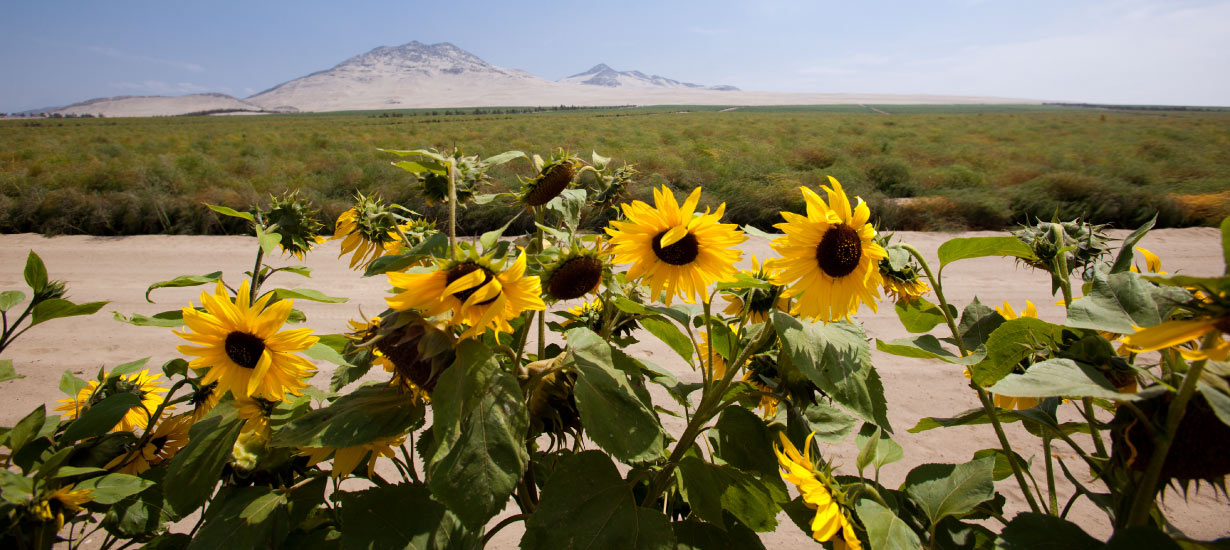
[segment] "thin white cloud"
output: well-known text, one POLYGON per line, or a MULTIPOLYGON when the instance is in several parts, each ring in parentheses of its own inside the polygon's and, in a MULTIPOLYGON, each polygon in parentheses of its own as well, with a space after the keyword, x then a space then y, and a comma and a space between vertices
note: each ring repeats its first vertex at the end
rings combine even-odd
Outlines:
POLYGON ((194 72, 204 72, 206 68, 194 63, 165 59, 139 54, 131 54, 112 47, 96 46, 87 46, 87 49, 95 53, 118 59, 164 65, 194 72))

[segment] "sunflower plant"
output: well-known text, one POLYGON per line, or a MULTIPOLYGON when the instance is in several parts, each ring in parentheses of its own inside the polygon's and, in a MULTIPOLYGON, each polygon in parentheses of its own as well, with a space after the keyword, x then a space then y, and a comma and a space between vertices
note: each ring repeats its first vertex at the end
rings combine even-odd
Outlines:
MULTIPOLYGON (((256 241, 251 272, 186 275, 148 287, 205 287, 190 305, 151 316, 115 314, 120 321, 170 331, 183 341, 158 375, 142 360, 109 368, 87 383, 66 372, 59 409, 39 408, 0 436, 7 451, 0 503, 6 547, 47 548, 64 538, 72 546, 101 529, 105 548, 133 544, 179 548, 247 547, 480 548, 510 525, 521 523, 520 548, 764 548, 757 533, 796 528, 818 543, 837 548, 969 548, 1100 545, 1066 518, 1076 500, 1087 497, 1106 513, 1114 544, 1181 540, 1157 502, 1166 483, 1210 483, 1223 493, 1230 414, 1229 276, 1199 278, 1161 273, 1160 259, 1134 252, 1148 225, 1128 236, 1116 253, 1097 228, 1074 222, 1037 223, 1008 236, 953 239, 940 246, 935 269, 914 247, 877 232, 869 205, 831 178, 820 189, 800 188, 804 212, 782 212, 777 235, 722 222, 725 209, 697 189, 637 189, 637 169, 594 153, 588 161, 561 151, 547 159, 515 151, 484 158, 421 149, 393 152, 431 198, 451 207, 441 232, 405 208, 362 195, 332 226, 343 256, 372 283, 389 290, 382 312, 353 319, 346 334, 316 334, 294 301, 345 302, 314 289, 274 287, 274 276, 311 274, 304 266, 270 267, 264 259, 279 252, 301 259, 322 241, 311 205, 289 194, 247 213, 211 205, 214 212, 247 220, 256 241), (903 458, 871 349, 965 370, 974 408, 954 418, 923 418, 910 431, 988 423, 996 438, 967 463, 917 465, 897 488, 880 483, 881 469, 903 458), (1033 308, 947 302, 943 270, 954 262, 998 255, 1047 271, 1068 312, 1062 324, 1040 320, 1033 308), (456 235, 457 204, 499 200, 534 218, 531 235, 504 236, 510 223, 472 238, 456 235), (889 299, 909 338, 886 341, 869 335, 857 316, 889 299), (515 194, 480 195, 490 166, 526 158, 515 194), (642 340, 661 341, 684 370, 669 370, 644 358, 633 347, 642 340), (747 236, 767 238, 777 255, 739 269, 747 236), (824 445, 847 445, 858 452, 853 465, 823 455, 824 445), (1019 421, 1037 441, 1036 455, 1003 428, 1019 421), (1077 488, 1068 495, 1055 488, 1059 471, 1077 488), (1029 509, 1014 515, 1004 509, 1008 494, 1029 509), (1075 466, 1056 459, 1060 447, 1079 458, 1075 466), (581 230, 595 220, 609 220, 597 234, 581 230), (1079 267, 1082 285, 1068 282, 1079 267)), ((1222 227, 1230 266, 1229 220, 1222 227)))

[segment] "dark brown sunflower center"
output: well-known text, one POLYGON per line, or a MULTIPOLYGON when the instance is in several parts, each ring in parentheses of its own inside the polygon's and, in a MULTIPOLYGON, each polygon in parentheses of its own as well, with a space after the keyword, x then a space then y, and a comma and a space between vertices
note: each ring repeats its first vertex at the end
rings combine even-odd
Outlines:
POLYGON ((1218 330, 1224 334, 1230 334, 1230 316, 1226 316, 1219 319, 1214 323, 1214 327, 1218 330))
POLYGON ((653 237, 651 243, 654 254, 662 261, 672 265, 686 265, 694 261, 699 253, 698 241, 694 235, 689 233, 679 240, 665 247, 660 246, 661 239, 667 232, 663 231, 653 237))
POLYGON ((241 367, 252 369, 256 367, 265 348, 264 341, 260 338, 244 332, 232 332, 226 336, 225 345, 225 352, 230 359, 241 367))
POLYGON ((574 175, 574 170, 570 164, 565 163, 552 166, 527 193, 525 199, 525 203, 530 206, 539 206, 544 205, 557 196, 569 185, 574 175))
MULTIPOLYGON (((467 263, 456 266, 446 274, 446 286, 451 284, 457 280, 477 270, 482 270, 484 275, 483 281, 479 284, 464 290, 453 293, 454 296, 463 303, 478 290, 490 282, 493 278, 492 274, 486 269, 471 263, 467 263)), ((495 301, 497 295, 476 305, 486 305, 495 301)))
POLYGON ((829 277, 838 278, 843 277, 851 273, 858 267, 862 254, 861 240, 857 232, 852 228, 844 224, 838 224, 830 227, 825 233, 816 249, 816 259, 819 266, 829 277))
POLYGON ((594 258, 582 256, 568 260, 557 268, 552 275, 547 285, 548 294, 552 297, 561 300, 579 298, 592 290, 599 284, 602 274, 602 263, 594 258))
POLYGON ((150 442, 154 449, 155 454, 161 451, 164 446, 168 440, 168 436, 154 437, 150 442))

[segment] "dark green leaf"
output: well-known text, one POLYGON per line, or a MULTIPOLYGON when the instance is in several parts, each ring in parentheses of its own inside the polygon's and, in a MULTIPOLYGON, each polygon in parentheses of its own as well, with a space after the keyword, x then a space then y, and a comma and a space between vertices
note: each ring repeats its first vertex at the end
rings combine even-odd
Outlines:
POLYGON ((104 301, 99 301, 80 304, 75 304, 65 299, 53 298, 38 303, 33 309, 30 327, 54 319, 74 316, 91 315, 110 302, 104 301))
POLYGON ((992 386, 1013 371, 1019 363, 1034 355, 1039 348, 1055 348, 1062 337, 1063 327, 1051 324, 1036 318, 1024 317, 1004 322, 994 331, 986 342, 987 354, 986 359, 971 367, 972 379, 984 389, 992 386))
POLYGON ((499 366, 489 349, 474 340, 465 340, 459 345, 456 362, 441 375, 432 397, 433 415, 433 448, 426 467, 432 494, 458 516, 465 525, 477 530, 503 508, 528 464, 529 458, 525 443, 529 422, 520 386, 514 377, 499 366))
POLYGON ((1009 374, 987 390, 993 393, 1014 397, 1094 397, 1118 400, 1132 400, 1136 398, 1135 394, 1120 393, 1107 381, 1106 377, 1094 368, 1080 364, 1068 359, 1052 359, 1030 365, 1024 374, 1009 374))
POLYGON ((127 317, 117 312, 113 312, 113 318, 117 321, 127 323, 136 326, 147 326, 166 327, 171 328, 184 326, 182 310, 173 310, 156 314, 152 317, 133 313, 131 317, 127 317))
POLYGON ((179 358, 168 360, 161 368, 162 372, 169 378, 176 376, 186 376, 189 368, 188 363, 186 360, 179 358))
MULTIPOLYGON (((990 448, 977 451, 973 456, 974 460, 990 457, 994 457, 995 461, 992 474, 994 481, 1000 481, 1013 475, 1013 471, 1008 459, 1007 455, 1002 449, 996 448, 990 448)), ((1029 463, 1017 454, 1016 457, 1020 464, 1025 464, 1029 463)))
POLYGON ((685 521, 672 522, 673 531, 677 540, 675 550, 761 550, 765 548, 755 532, 740 524, 729 515, 730 519, 725 529, 713 524, 690 518, 685 521))
POLYGON ((230 460, 234 444, 242 428, 244 421, 238 417, 235 408, 228 404, 218 404, 209 415, 192 425, 189 432, 189 443, 172 458, 164 485, 166 501, 177 517, 184 517, 202 505, 208 496, 213 493, 224 465, 230 460))
POLYGON ((0 382, 2 382, 24 378, 26 377, 17 373, 14 368, 11 360, 7 359, 0 360, 0 382))
POLYGON ((307 300, 325 303, 346 303, 350 298, 329 296, 319 291, 310 289, 285 289, 279 288, 274 291, 275 301, 287 299, 298 299, 307 300))
POLYGON ((230 548, 277 548, 287 536, 291 528, 285 495, 267 487, 252 486, 223 489, 205 511, 204 522, 189 546, 189 550, 200 550, 230 548))
POLYGON ((44 263, 36 253, 31 250, 28 255, 26 264, 24 270, 24 277, 27 284, 36 296, 46 287, 48 280, 47 272, 44 263))
MULTIPOLYGON (((1101 550, 1179 550, 1183 547, 1176 540, 1156 527, 1145 525, 1140 526, 1128 527, 1115 533, 1101 550)), ((1217 547, 1224 547, 1224 539, 1220 539, 1223 545, 1217 547)))
POLYGON ((8 432, 7 445, 15 454, 21 450, 24 446, 37 436, 42 427, 44 426, 46 418, 46 410, 43 404, 24 417, 8 432))
POLYGON ((732 466, 712 464, 692 456, 687 456, 677 465, 682 481, 684 495, 691 507, 692 512, 705 521, 718 525, 724 525, 723 512, 728 512, 745 525, 755 531, 770 532, 777 527, 776 515, 779 509, 778 503, 788 499, 783 486, 779 491, 775 491, 755 477, 732 466))
POLYGON ((493 250, 502 235, 520 215, 520 211, 516 216, 512 216, 502 227, 483 233, 480 237, 479 241, 481 246, 484 251, 488 251, 493 250))
POLYGON ((59 384, 59 388, 61 392, 70 397, 75 399, 79 395, 80 391, 88 386, 88 382, 79 378, 73 374, 71 370, 66 369, 62 375, 59 384))
POLYGON ((1133 262, 1134 253, 1133 249, 1139 241, 1148 231, 1154 227, 1157 219, 1156 213, 1153 218, 1135 230, 1127 237, 1123 240, 1120 251, 1115 261, 1110 270, 1111 273, 1129 272, 1133 262))
POLYGON ((806 407, 803 411, 802 418, 808 426, 810 431, 816 432, 815 439, 822 442, 837 444, 845 440, 858 424, 858 420, 826 402, 821 400, 806 407))
POLYGON ((1230 426, 1230 396, 1202 381, 1198 383, 1198 390, 1205 398, 1213 410, 1215 414, 1225 425, 1230 426))
POLYGON ((61 442, 74 442, 85 438, 97 436, 111 431, 132 408, 141 406, 140 396, 132 393, 118 393, 108 397, 86 409, 78 418, 71 423, 60 438, 61 442))
POLYGON ((247 220, 247 221, 255 223, 255 219, 252 214, 245 212, 240 212, 228 207, 210 204, 206 204, 207 207, 216 212, 228 216, 247 220))
MULTIPOLYGON (((159 484, 165 477, 165 469, 158 468, 145 472, 142 477, 155 485, 123 499, 108 508, 102 522, 103 527, 117 537, 130 538, 144 537, 158 531, 161 525, 171 520, 170 514, 166 511, 162 488, 159 484)), ((184 540, 180 548, 186 548, 189 540, 184 540)), ((143 548, 151 548, 148 544, 143 548)))
POLYGON ((767 481, 776 481, 784 491, 784 486, 781 482, 778 465, 773 452, 773 438, 763 420, 750 411, 733 405, 723 410, 714 428, 710 429, 708 436, 713 446, 714 456, 741 470, 755 474, 761 479, 767 481))
POLYGON ((654 316, 652 317, 645 317, 639 320, 641 326, 664 342, 690 365, 694 364, 695 352, 691 340, 674 324, 660 317, 654 316))
POLYGON ((905 338, 895 339, 887 343, 876 338, 876 346, 877 350, 904 357, 928 359, 937 359, 954 364, 970 365, 978 362, 985 358, 985 351, 981 348, 970 355, 962 358, 944 347, 938 339, 931 335, 923 335, 912 338, 905 338))
MULTIPOLYGON (((894 307, 895 311, 903 326, 909 333, 924 333, 928 332, 938 325, 946 322, 945 315, 940 307, 922 298, 909 302, 897 302, 894 307)), ((954 306, 948 305, 952 314, 955 319, 957 314, 954 306)))
POLYGON ((23 302, 26 298, 23 292, 15 290, 9 290, 7 291, 0 292, 0 312, 7 311, 14 306, 23 302))
POLYGON ((88 479, 75 484, 75 490, 88 489, 92 490, 91 496, 94 502, 107 505, 114 504, 125 498, 143 491, 154 485, 153 481, 131 475, 118 473, 113 473, 88 479))
POLYGON ((1094 271, 1092 285, 1083 299, 1074 301, 1068 310, 1067 325, 1076 328, 1086 328, 1125 334, 1134 333, 1137 326, 1146 327, 1158 324, 1161 320, 1158 314, 1158 307, 1152 298, 1149 287, 1136 273, 1128 272, 1115 273, 1110 275, 1094 271))
POLYGON ((887 405, 879 378, 871 364, 869 344, 861 327, 847 322, 823 323, 807 323, 782 312, 774 311, 772 319, 785 351, 794 365, 831 398, 865 420, 892 431, 886 413, 887 405))
POLYGON ((909 526, 892 511, 873 500, 864 498, 859 500, 855 508, 859 518, 866 529, 868 548, 879 550, 905 550, 922 548, 919 537, 909 526))
POLYGON ((1021 513, 1011 520, 1004 528, 995 542, 995 547, 1000 550, 1094 550, 1102 547, 1102 543, 1086 533, 1078 526, 1061 518, 1037 513, 1021 513))
POLYGON ((308 267, 304 266, 287 266, 285 267, 279 268, 280 270, 310 278, 312 269, 308 267))
POLYGON ((623 480, 611 459, 599 451, 586 451, 575 455, 561 457, 555 470, 543 486, 539 508, 526 520, 526 531, 520 546, 522 550, 553 550, 565 548, 614 548, 632 550, 673 550, 675 541, 669 520, 659 510, 638 507, 629 484, 623 480))
POLYGON ((166 288, 181 287, 198 286, 210 283, 214 283, 222 279, 222 271, 216 271, 214 272, 199 276, 186 275, 177 277, 171 280, 158 282, 149 286, 145 294, 145 299, 150 303, 154 303, 149 297, 151 291, 160 288, 166 288))
POLYGON ((448 236, 441 231, 432 235, 422 242, 405 253, 396 255, 388 255, 377 258, 369 263, 364 273, 364 277, 368 277, 389 272, 397 272, 402 271, 429 257, 434 253, 444 251, 448 244, 448 236))
POLYGON ((860 450, 856 460, 860 471, 868 465, 874 465, 877 471, 885 465, 904 459, 904 449, 879 427, 872 424, 864 424, 856 438, 856 444, 860 450))
POLYGON ((990 336, 1005 320, 1002 316, 992 308, 981 304, 976 297, 963 311, 958 328, 958 333, 963 346, 968 351, 972 352, 987 342, 990 336))
POLYGON ((610 303, 622 311, 636 315, 653 315, 656 313, 644 305, 630 300, 621 296, 611 296, 610 303))
POLYGON ((565 337, 575 360, 577 375, 574 392, 578 410, 589 437, 596 443, 621 461, 644 461, 659 458, 663 453, 663 434, 661 425, 648 406, 637 397, 625 375, 613 367, 610 344, 588 329, 578 328, 567 332, 565 337))
POLYGON ((959 518, 970 512, 979 504, 992 498, 994 494, 993 471, 995 459, 988 457, 963 464, 924 464, 915 468, 908 473, 902 487, 926 514, 933 524, 939 523, 943 518, 951 516, 959 518))
POLYGON ((958 260, 991 256, 1007 256, 1025 259, 1033 259, 1034 255, 1029 246, 1015 237, 1009 236, 993 236, 989 237, 976 237, 952 239, 940 245, 937 252, 941 271, 948 264, 958 260))
POLYGON ((275 433, 269 445, 280 447, 324 447, 343 448, 365 444, 380 438, 393 437, 403 434, 411 427, 422 422, 425 407, 397 388, 381 385, 363 386, 339 398, 327 407, 311 411, 285 425, 275 433))
POLYGON ((373 550, 394 549, 423 550, 468 549, 474 547, 477 535, 466 530, 454 514, 432 498, 432 494, 422 485, 399 484, 373 488, 358 492, 340 492, 334 497, 341 503, 343 532, 340 542, 342 550, 373 550))

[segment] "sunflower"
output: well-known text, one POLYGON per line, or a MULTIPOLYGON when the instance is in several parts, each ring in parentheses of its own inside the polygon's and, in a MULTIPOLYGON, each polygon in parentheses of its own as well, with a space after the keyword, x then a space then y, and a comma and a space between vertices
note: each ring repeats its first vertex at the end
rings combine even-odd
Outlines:
POLYGON ((853 209, 839 182, 830 176, 831 187, 824 187, 828 194, 828 204, 807 187, 801 188, 807 207, 807 216, 786 212, 780 213, 787 222, 774 225, 786 234, 770 244, 782 257, 770 261, 769 269, 781 269, 780 280, 791 285, 785 292, 786 297, 798 298, 792 313, 829 322, 847 318, 857 312, 860 303, 866 303, 874 312, 882 279, 877 265, 887 254, 885 249, 874 242, 875 230, 868 222, 871 212, 860 198, 853 209))
POLYGON ((487 257, 471 257, 445 263, 430 271, 414 273, 388 273, 389 284, 401 290, 395 297, 385 299, 391 308, 398 311, 419 310, 429 317, 451 312, 450 324, 471 327, 461 335, 462 339, 477 335, 488 328, 503 332, 513 332, 509 321, 527 310, 545 311, 539 277, 525 275, 527 255, 522 252, 508 269, 503 271, 487 257))
POLYGON ((338 449, 331 447, 307 447, 299 449, 296 454, 308 457, 307 466, 312 466, 326 459, 332 454, 334 460, 330 475, 334 480, 350 475, 362 461, 364 457, 368 457, 367 466, 367 477, 372 476, 378 459, 383 456, 391 459, 395 457, 394 447, 400 447, 404 442, 407 436, 403 436, 378 438, 368 443, 338 449))
POLYGON ((394 224, 394 218, 380 199, 367 198, 359 193, 356 205, 339 216, 335 226, 335 232, 331 240, 342 239, 339 258, 353 252, 350 264, 351 269, 366 265, 376 258, 396 252, 401 244, 401 238, 394 224))
POLYGON ((814 540, 821 542, 830 541, 840 529, 845 545, 853 549, 861 549, 861 543, 851 521, 832 494, 827 480, 828 476, 815 470, 810 457, 810 445, 816 432, 812 432, 805 441, 805 453, 801 454, 784 433, 779 433, 782 446, 775 446, 774 451, 777 456, 783 479, 795 485, 807 507, 816 510, 816 515, 810 524, 814 540))
POLYGON ((1006 300, 1001 307, 994 307, 995 311, 999 313, 1005 320, 1014 320, 1023 317, 1038 318, 1036 306, 1030 301, 1026 299, 1026 305, 1020 316, 1006 300))
POLYGON ((545 205, 560 194, 571 185, 578 173, 577 167, 582 161, 567 153, 560 157, 554 157, 541 170, 535 178, 522 181, 522 191, 518 197, 520 202, 530 207, 539 207, 545 205))
POLYGON ((128 453, 120 456, 113 460, 107 465, 107 469, 120 473, 139 475, 152 467, 170 459, 183 447, 188 443, 189 429, 194 421, 192 414, 186 414, 166 419, 159 422, 149 442, 143 446, 138 453, 128 453))
POLYGON ((1230 356, 1230 340, 1226 339, 1230 331, 1230 314, 1219 317, 1200 318, 1188 320, 1173 320, 1151 327, 1139 330, 1133 334, 1126 336, 1123 340, 1130 350, 1136 353, 1142 353, 1189 344, 1191 345, 1177 348, 1180 354, 1189 361, 1203 360, 1226 361, 1230 356), (1197 340, 1212 332, 1219 332, 1219 338, 1211 345, 1199 350, 1197 340))
POLYGON ((605 231, 609 234, 615 264, 633 263, 628 272, 628 279, 643 279, 655 299, 665 291, 665 304, 669 306, 676 295, 681 296, 686 302, 693 303, 698 299, 707 300, 707 287, 710 283, 731 281, 736 270, 733 264, 741 258, 741 252, 734 248, 746 239, 736 225, 718 223, 724 213, 725 202, 713 214, 707 209, 703 215, 694 215, 701 195, 701 187, 695 188, 680 208, 672 191, 664 186, 654 190, 655 207, 640 201, 620 205, 626 221, 613 221, 605 231))
POLYGON ((283 251, 302 261, 306 252, 329 239, 318 234, 322 226, 317 217, 320 213, 313 209, 310 201, 297 197, 298 190, 272 198, 270 209, 265 215, 265 219, 276 227, 276 232, 282 236, 279 245, 283 251))
POLYGON ((223 394, 223 392, 217 390, 217 381, 209 384, 202 384, 192 393, 190 401, 193 405, 193 415, 192 422, 198 421, 211 411, 219 402, 223 394))
MULTIPOLYGON (((748 323, 759 323, 766 322, 774 309, 785 312, 789 310, 789 299, 783 295, 781 287, 774 285, 768 289, 740 289, 726 293, 724 297, 728 302, 728 306, 723 310, 723 314, 730 316, 738 316, 746 314, 748 323)), ((772 284, 776 281, 777 271, 767 269, 767 265, 760 264, 757 257, 752 255, 752 270, 743 270, 743 273, 758 280, 772 284)))
MULTIPOLYGON (((1149 273, 1161 275, 1166 275, 1167 273, 1161 270, 1162 266, 1160 258, 1152 252, 1142 247, 1134 247, 1135 251, 1140 253, 1145 262, 1146 268, 1149 273)), ((1134 265, 1130 267, 1130 271, 1135 272, 1139 272, 1139 269, 1134 265)))
MULTIPOLYGON (((360 344, 375 335, 379 328, 381 321, 381 317, 373 317, 369 321, 365 322, 361 320, 349 320, 348 324, 351 330, 351 339, 356 341, 360 344)), ((394 372, 394 366, 385 355, 379 349, 374 346, 359 349, 367 349, 371 355, 371 363, 382 367, 385 371, 390 373, 394 372)))
POLYGON ((771 387, 764 383, 756 373, 751 370, 746 371, 742 381, 750 384, 756 387, 762 393, 757 408, 759 408, 763 419, 770 420, 776 417, 780 400, 776 397, 764 394, 770 394, 774 391, 771 387))
POLYGON ((879 261, 878 267, 883 281, 882 285, 886 295, 890 296, 898 303, 911 303, 926 294, 929 290, 927 284, 921 280, 920 275, 922 271, 916 260, 905 250, 899 247, 887 247, 888 238, 882 239, 877 238, 877 242, 887 250, 887 257, 879 261))
POLYGON ((254 399, 236 396, 234 402, 237 412, 237 417, 245 421, 241 429, 241 434, 246 434, 266 442, 271 434, 271 418, 277 402, 258 398, 254 399))
MULTIPOLYGON (((712 369, 709 369, 708 365, 710 349, 710 341, 714 336, 707 330, 700 333, 701 338, 696 347, 700 365, 707 370, 711 371, 711 376, 716 379, 720 379, 724 377, 726 373, 727 365, 726 359, 721 356, 715 349, 713 352, 713 360, 712 369)), ((735 335, 737 327, 732 325, 728 325, 729 334, 735 335)), ((719 334, 719 337, 724 336, 724 334, 719 334)))
POLYGON ((205 371, 200 384, 218 383, 217 392, 222 393, 229 391, 239 397, 259 397, 273 401, 280 401, 287 391, 295 395, 308 384, 303 380, 315 371, 315 366, 309 361, 295 354, 314 346, 318 340, 308 328, 277 331, 286 321, 292 309, 292 300, 283 300, 269 305, 272 292, 250 304, 248 283, 245 279, 233 301, 220 281, 213 296, 202 291, 201 298, 205 313, 188 306, 182 309, 187 331, 175 333, 198 346, 180 345, 176 349, 185 355, 198 356, 188 364, 192 369, 205 371))
MULTIPOLYGON (((100 388, 100 383, 96 380, 89 381, 87 386, 81 389, 75 398, 59 399, 60 406, 54 410, 65 412, 65 417, 70 420, 77 418, 89 407, 116 393, 134 393, 140 397, 140 404, 129 409, 111 431, 132 431, 146 428, 150 417, 164 401, 162 394, 168 390, 157 385, 155 381, 161 374, 150 375, 147 368, 141 371, 119 376, 116 380, 109 380, 100 388)), ((107 375, 104 371, 102 379, 107 380, 107 375)))
POLYGON ((93 500, 92 489, 73 490, 75 485, 70 484, 58 488, 40 499, 34 506, 35 516, 44 521, 56 520, 58 532, 62 528, 65 520, 64 511, 78 512, 82 510, 81 505, 93 500))
POLYGON ((542 279, 546 297, 555 300, 567 300, 579 298, 596 291, 609 270, 607 265, 595 250, 573 248, 559 255, 559 258, 545 267, 542 279))

